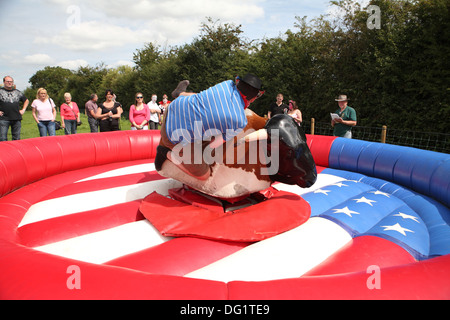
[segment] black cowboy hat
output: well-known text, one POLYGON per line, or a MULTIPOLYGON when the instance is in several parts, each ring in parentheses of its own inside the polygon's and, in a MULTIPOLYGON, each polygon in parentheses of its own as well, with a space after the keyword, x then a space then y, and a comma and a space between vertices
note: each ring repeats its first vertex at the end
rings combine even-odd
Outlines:
POLYGON ((262 84, 261 80, 256 76, 252 74, 249 73, 247 74, 240 80, 259 90, 261 90, 262 84))

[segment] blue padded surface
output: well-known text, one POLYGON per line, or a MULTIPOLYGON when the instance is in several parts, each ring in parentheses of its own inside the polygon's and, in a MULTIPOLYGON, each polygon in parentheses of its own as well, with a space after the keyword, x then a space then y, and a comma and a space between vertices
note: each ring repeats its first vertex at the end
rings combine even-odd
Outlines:
MULTIPOLYGON (((373 235, 385 238, 400 245, 410 252, 417 259, 425 259, 450 253, 450 155, 412 148, 350 139, 336 138, 330 150, 329 168, 322 172, 337 175, 349 180, 354 180, 359 183, 352 192, 346 195, 348 200, 342 200, 342 195, 335 199, 333 205, 350 209, 359 213, 348 215, 341 215, 339 210, 321 211, 322 202, 334 200, 324 199, 314 202, 315 211, 311 214, 332 220, 344 227, 352 236, 373 235), (382 202, 373 202, 373 206, 365 206, 364 211, 358 212, 359 207, 355 207, 354 199, 364 197, 370 200, 376 200, 373 195, 374 189, 385 193, 390 196, 382 202), (388 230, 398 223, 402 227, 398 230, 388 230)), ((316 200, 310 195, 305 195, 305 199, 316 200)))
POLYGON ((382 179, 387 181, 394 182, 435 199, 448 206, 450 205, 450 155, 446 154, 412 148, 352 139, 336 138, 330 150, 329 161, 329 167, 332 168, 355 172, 382 179))
POLYGON ((325 218, 334 222, 342 227, 353 237, 369 235, 384 238, 401 246, 415 258, 419 260, 431 258, 436 256, 450 254, 450 209, 436 200, 394 183, 353 172, 327 168, 320 174, 327 174, 341 177, 345 179, 340 183, 335 183, 324 186, 319 190, 308 192, 301 196, 311 205, 311 216, 325 218))

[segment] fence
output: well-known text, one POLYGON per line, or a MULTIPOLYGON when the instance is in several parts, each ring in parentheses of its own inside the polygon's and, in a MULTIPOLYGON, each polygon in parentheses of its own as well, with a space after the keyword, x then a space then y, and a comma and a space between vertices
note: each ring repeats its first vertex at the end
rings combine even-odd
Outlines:
MULTIPOLYGON (((426 132, 421 132, 404 130, 392 129, 385 126, 381 127, 373 127, 355 126, 352 130, 352 135, 354 139, 386 143, 411 147, 445 153, 450 153, 450 134, 426 132)), ((314 117, 309 121, 303 121, 302 126, 306 134, 329 135, 333 135, 333 129, 329 123, 321 122, 315 122, 314 117)))

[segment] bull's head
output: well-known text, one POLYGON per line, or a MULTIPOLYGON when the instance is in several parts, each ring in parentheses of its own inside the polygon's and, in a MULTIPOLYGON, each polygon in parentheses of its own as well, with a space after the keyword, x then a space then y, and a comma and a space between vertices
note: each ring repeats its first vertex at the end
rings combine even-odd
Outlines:
POLYGON ((287 115, 276 115, 267 122, 265 127, 268 135, 268 141, 278 141, 277 145, 269 142, 268 146, 271 154, 276 153, 279 155, 279 169, 277 173, 271 175, 271 180, 293 185, 295 184, 303 188, 307 188, 313 185, 317 178, 316 167, 311 153, 307 144, 307 140, 303 130, 295 121, 293 118, 287 115), (273 149, 278 148, 278 150, 273 149))

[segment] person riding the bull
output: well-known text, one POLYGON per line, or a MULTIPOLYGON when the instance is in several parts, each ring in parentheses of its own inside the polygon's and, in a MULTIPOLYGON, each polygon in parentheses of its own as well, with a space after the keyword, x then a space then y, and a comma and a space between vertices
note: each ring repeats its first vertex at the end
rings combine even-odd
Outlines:
MULTIPOLYGON (((222 82, 199 93, 187 93, 186 90, 189 84, 188 80, 181 81, 172 93, 175 99, 166 110, 161 130, 161 138, 155 161, 155 169, 161 172, 164 161, 169 160, 185 173, 198 180, 205 181, 211 176, 211 167, 203 159, 195 162, 195 152, 191 152, 189 148, 179 150, 181 154, 185 151, 187 155, 180 156, 188 161, 180 161, 176 157, 181 155, 173 152, 176 146, 190 145, 200 143, 204 146, 208 144, 211 149, 215 149, 243 132, 248 122, 245 110, 250 104, 263 95, 261 79, 252 74, 247 74, 242 79, 237 77, 235 82, 230 80, 222 82)), ((302 187, 308 187, 314 183, 317 175, 315 165, 306 142, 306 136, 291 116, 284 115, 277 115, 269 120, 263 128, 246 135, 237 141, 236 145, 245 142, 267 139, 269 152, 279 154, 279 163, 278 172, 269 175, 271 180, 291 184, 296 184, 302 187), (272 138, 279 142, 275 146, 271 145, 272 138)))
MULTIPOLYGON (((172 93, 174 99, 167 109, 164 117, 165 121, 161 129, 161 143, 158 149, 155 165, 157 170, 161 169, 163 163, 167 158, 171 160, 171 150, 179 143, 186 144, 201 141, 210 138, 206 136, 209 132, 220 132, 222 135, 215 136, 214 140, 210 145, 214 148, 234 138, 247 124, 245 110, 253 102, 265 93, 261 90, 262 82, 258 77, 250 73, 241 78, 237 77, 235 81, 230 80, 222 82, 199 93, 185 92, 190 83, 186 80, 181 81, 172 93)), ((183 170, 201 180, 209 178, 209 166, 204 163, 200 164, 183 164, 183 170)))

